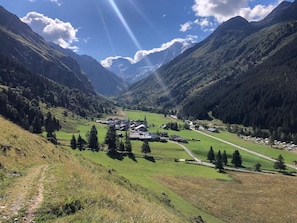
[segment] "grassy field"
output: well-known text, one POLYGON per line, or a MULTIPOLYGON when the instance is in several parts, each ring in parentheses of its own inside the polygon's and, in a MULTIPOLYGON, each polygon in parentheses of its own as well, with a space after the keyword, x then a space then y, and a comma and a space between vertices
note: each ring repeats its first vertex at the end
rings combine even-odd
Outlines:
MULTIPOLYGON (((20 156, 15 149, 7 155, 0 154, 0 162, 11 172, 21 173, 20 177, 10 178, 1 172, 1 197, 8 193, 17 195, 10 197, 9 204, 14 205, 17 198, 25 194, 22 199, 26 200, 20 210, 21 215, 25 215, 26 211, 30 205, 28 201, 34 197, 34 191, 40 183, 44 182, 44 201, 36 214, 36 222, 194 222, 194 218, 200 215, 206 222, 293 222, 297 217, 294 210, 297 204, 293 198, 297 184, 296 178, 277 174, 272 175, 229 172, 222 174, 211 168, 184 162, 175 162, 176 159, 190 159, 189 155, 178 145, 170 142, 164 143, 150 142, 151 152, 146 159, 141 152, 142 141, 132 141, 132 149, 135 156, 120 156, 112 158, 102 151, 98 152, 71 150, 69 145, 72 134, 85 138, 92 125, 96 125, 100 144, 104 148, 103 142, 107 131, 107 126, 89 120, 68 116, 62 116, 65 123, 71 123, 55 134, 64 147, 54 146, 41 137, 26 132, 10 126, 9 122, 3 121, 2 143, 8 144, 25 152, 27 157, 20 156), (47 170, 43 182, 37 177, 42 174, 37 171, 45 168, 47 170), (17 188, 25 182, 31 185, 20 190, 17 188), (31 175, 37 181, 30 184, 31 175)), ((217 152, 226 150, 231 163, 231 156, 236 148, 189 130, 174 131, 168 130, 169 135, 175 134, 188 139, 189 143, 183 144, 194 152, 198 158, 206 161, 210 145, 217 152)), ((288 152, 277 150, 240 139, 235 135, 223 131, 215 136, 226 140, 272 157, 282 154, 287 162, 293 160, 296 155, 288 152)), ((160 126, 169 122, 177 122, 182 126, 183 122, 162 115, 136 111, 123 111, 123 117, 135 120, 145 118, 150 126, 150 132, 164 131, 160 126)), ((262 164, 262 169, 273 170, 273 162, 267 161, 240 150, 244 166, 251 169, 258 162, 262 164)), ((54 110, 55 117, 59 117, 63 110, 54 110)), ((5 200, 0 200, 0 206, 4 207, 5 200)))

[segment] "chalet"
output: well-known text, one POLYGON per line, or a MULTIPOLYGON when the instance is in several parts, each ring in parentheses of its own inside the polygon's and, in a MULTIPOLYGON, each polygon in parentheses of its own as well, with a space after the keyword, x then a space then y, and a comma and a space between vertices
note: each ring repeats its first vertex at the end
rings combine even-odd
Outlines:
POLYGON ((212 133, 218 132, 216 128, 210 127, 207 129, 209 132, 214 132, 212 133))
POLYGON ((140 125, 137 125, 139 126, 135 127, 135 131, 140 131, 144 132, 147 131, 147 126, 143 124, 140 125))

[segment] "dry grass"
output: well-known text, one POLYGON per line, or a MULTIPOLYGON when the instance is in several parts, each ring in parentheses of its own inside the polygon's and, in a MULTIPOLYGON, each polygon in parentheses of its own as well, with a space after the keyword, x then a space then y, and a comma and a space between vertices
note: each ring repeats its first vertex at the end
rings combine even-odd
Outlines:
POLYGON ((0 172, 0 221, 12 222, 16 216, 19 222, 26 222, 25 216, 31 217, 37 209, 35 216, 37 222, 184 222, 185 219, 175 212, 173 208, 163 203, 151 194, 150 191, 139 186, 131 184, 128 180, 120 176, 114 171, 110 174, 107 169, 79 155, 75 156, 71 155, 68 149, 57 147, 50 143, 40 136, 32 134, 24 130, 0 117, 0 142, 1 146, 9 146, 9 149, 0 149, 0 161, 1 165, 0 172), (44 200, 38 210, 41 200, 34 201, 39 198, 44 200), (42 187, 42 194, 38 189, 42 187), (26 213, 31 209, 33 213, 26 213), (73 206, 75 210, 70 210, 73 206))
POLYGON ((63 162, 63 160, 67 159, 68 154, 61 150, 61 148, 57 147, 50 143, 45 139, 37 135, 32 134, 27 131, 25 131, 18 126, 4 119, 0 115, 0 162, 7 170, 21 172, 27 168, 37 164, 46 164, 54 162, 63 162), (9 149, 3 149, 2 146, 9 146, 9 149))
POLYGON ((45 189, 45 200, 38 214, 37 221, 48 222, 183 222, 183 219, 179 218, 173 210, 157 203, 158 202, 145 198, 151 196, 140 193, 138 188, 129 183, 126 179, 117 175, 116 172, 109 173, 105 168, 81 157, 77 156, 81 163, 71 160, 65 165, 59 165, 50 171, 52 177, 48 179, 45 189), (61 212, 65 205, 78 200, 83 208, 70 215, 61 212), (55 213, 58 213, 59 219, 55 213))
POLYGON ((262 222, 272 223, 287 222, 296 222, 297 216, 296 208, 297 206, 297 201, 295 198, 297 189, 297 181, 296 177, 277 175, 247 174, 248 173, 229 173, 233 180, 227 181, 188 177, 178 176, 180 177, 158 176, 157 178, 159 181, 189 201, 198 208, 210 213, 219 218, 232 223, 243 222, 247 223, 262 222))

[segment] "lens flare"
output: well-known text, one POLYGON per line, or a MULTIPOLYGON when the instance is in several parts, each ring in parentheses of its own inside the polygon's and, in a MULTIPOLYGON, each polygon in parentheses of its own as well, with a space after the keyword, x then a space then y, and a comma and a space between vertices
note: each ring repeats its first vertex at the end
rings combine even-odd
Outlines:
POLYGON ((137 39, 132 31, 130 27, 126 21, 118 7, 114 1, 115 0, 109 0, 109 2, 111 5, 116 14, 124 27, 131 39, 135 45, 138 49, 141 49, 141 47, 137 39))
MULTIPOLYGON (((138 50, 142 50, 142 48, 140 44, 123 15, 114 0, 109 0, 109 2, 112 8, 121 22, 134 44, 138 50)), ((158 83, 161 87, 165 94, 170 97, 170 93, 168 89, 161 78, 158 72, 156 70, 153 74, 158 83)), ((152 25, 144 14, 138 9, 136 5, 131 2, 131 4, 136 11, 144 18, 147 23, 152 25)), ((146 63, 148 66, 153 67, 153 65, 147 57, 144 57, 144 59, 146 63)))

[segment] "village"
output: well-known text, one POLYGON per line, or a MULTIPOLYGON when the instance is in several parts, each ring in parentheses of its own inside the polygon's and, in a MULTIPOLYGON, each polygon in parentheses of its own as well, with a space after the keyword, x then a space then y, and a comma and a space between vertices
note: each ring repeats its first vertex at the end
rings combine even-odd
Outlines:
MULTIPOLYGON (((130 132, 129 137, 131 140, 138 140, 145 141, 145 140, 153 142, 162 142, 166 143, 169 140, 184 143, 188 143, 188 140, 177 135, 169 135, 167 131, 164 131, 169 129, 168 125, 165 124, 159 127, 165 130, 161 132, 157 132, 153 133, 148 131, 149 130, 149 126, 145 117, 144 120, 138 120, 134 121, 134 120, 114 118, 110 118, 106 120, 96 120, 97 123, 108 125, 108 126, 113 125, 117 131, 129 131, 130 132)), ((118 134, 119 137, 123 137, 123 134, 120 132, 118 134)))

